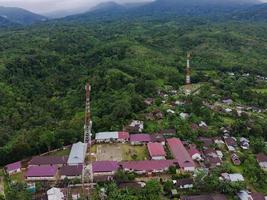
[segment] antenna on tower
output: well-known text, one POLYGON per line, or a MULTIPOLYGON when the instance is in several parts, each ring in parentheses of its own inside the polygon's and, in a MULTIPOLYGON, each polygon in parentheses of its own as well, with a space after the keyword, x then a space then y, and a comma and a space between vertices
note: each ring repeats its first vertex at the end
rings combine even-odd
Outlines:
POLYGON ((87 146, 89 149, 89 155, 88 159, 85 164, 85 166, 83 170, 82 178, 83 190, 84 192, 84 182, 88 180, 88 181, 93 182, 92 161, 91 163, 91 147, 92 141, 91 143, 92 127, 91 115, 90 106, 90 102, 91 86, 89 82, 87 82, 85 87, 86 93, 85 113, 84 132, 84 143, 88 145, 87 146))
POLYGON ((90 112, 90 99, 91 87, 88 81, 85 87, 86 93, 86 100, 85 111, 85 115, 84 132, 84 143, 88 144, 90 148, 91 146, 91 134, 92 124, 90 112))
POLYGON ((191 55, 188 51, 187 55, 187 59, 186 74, 186 85, 190 85, 191 84, 190 69, 190 63, 191 55))

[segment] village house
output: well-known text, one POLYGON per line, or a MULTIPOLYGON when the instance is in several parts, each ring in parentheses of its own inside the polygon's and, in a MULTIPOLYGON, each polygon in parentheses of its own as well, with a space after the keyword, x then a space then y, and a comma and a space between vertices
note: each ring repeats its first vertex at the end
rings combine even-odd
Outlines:
POLYGON ((190 116, 189 115, 188 113, 180 113, 179 115, 181 119, 185 120, 186 119, 190 116))
POLYGON ((75 165, 73 166, 63 166, 60 171, 60 173, 61 177, 60 177, 62 180, 66 178, 70 179, 74 179, 76 178, 81 179, 82 174, 83 170, 83 165, 75 165))
POLYGON ((204 149, 207 149, 214 145, 214 141, 210 138, 204 137, 199 137, 198 139, 202 144, 204 149))
POLYGON ((10 175, 15 174, 21 172, 21 161, 17 161, 19 162, 16 162, 9 164, 5 166, 5 171, 8 172, 6 173, 10 175))
POLYGON ((69 156, 67 163, 69 165, 79 165, 83 164, 85 159, 87 148, 87 144, 80 142, 73 144, 69 156))
POLYGON ((178 179, 176 182, 175 186, 181 189, 184 189, 193 188, 193 179, 191 178, 184 178, 182 179, 178 179))
POLYGON ((162 130, 157 133, 160 134, 164 136, 165 137, 174 137, 176 134, 176 130, 174 129, 168 129, 166 130, 162 130))
POLYGON ((209 168, 214 168, 221 165, 222 161, 221 159, 221 155, 218 155, 217 151, 215 149, 209 148, 210 149, 205 149, 203 152, 204 157, 204 161, 205 165, 209 168))
POLYGON ((247 190, 241 190, 237 195, 240 200, 266 200, 266 196, 265 198, 264 195, 260 193, 250 192, 247 190))
POLYGON ((243 137, 242 137, 239 139, 240 143, 240 147, 244 150, 248 150, 250 146, 249 142, 250 144, 250 141, 249 140, 243 137))
POLYGON ((67 199, 65 197, 64 191, 63 193, 62 189, 53 187, 47 191, 47 199, 50 200, 63 200, 67 199))
POLYGON ((263 170, 267 171, 267 155, 263 154, 265 153, 261 153, 257 155, 256 158, 259 165, 263 170))
POLYGON ((144 103, 148 106, 152 105, 153 104, 155 100, 152 98, 148 98, 144 100, 144 103))
POLYGON ((146 174, 150 175, 156 173, 162 173, 168 171, 170 166, 176 166, 179 164, 174 160, 144 160, 142 161, 133 161, 121 162, 120 165, 123 170, 126 171, 134 172, 138 174, 146 174))
POLYGON ((130 137, 130 141, 131 145, 139 145, 146 144, 152 141, 150 135, 148 134, 131 134, 130 137))
POLYGON ((229 151, 233 152, 237 150, 235 149, 237 146, 237 140, 233 137, 224 137, 225 143, 229 151))
POLYGON ((163 146, 161 143, 148 143, 147 146, 149 153, 151 159, 154 160, 165 160, 166 158, 165 159, 166 154, 163 146))
POLYGON ((143 132, 144 126, 144 122, 142 121, 137 120, 133 120, 127 127, 126 125, 126 130, 127 130, 131 133, 139 133, 143 132))
POLYGON ((174 158, 175 159, 176 159, 181 169, 185 171, 194 171, 195 169, 195 164, 191 157, 184 146, 180 139, 176 138, 170 138, 166 140, 171 153, 174 158))
POLYGON ((241 162, 238 156, 236 155, 238 154, 232 154, 231 157, 231 159, 234 165, 240 165, 241 163, 241 162))
POLYGON ((233 100, 231 99, 224 99, 223 98, 222 103, 229 105, 233 104, 233 100))
POLYGON ((193 160, 200 161, 204 159, 202 157, 201 154, 198 149, 195 149, 197 148, 193 145, 190 145, 188 151, 188 152, 193 160))
POLYGON ((119 165, 117 161, 97 161, 92 164, 92 168, 94 176, 94 177, 97 176, 114 176, 115 172, 119 169, 119 165))
POLYGON ((232 182, 239 182, 239 181, 243 182, 244 180, 244 178, 242 174, 236 173, 231 174, 227 173, 222 173, 221 176, 222 180, 224 180, 232 182))
POLYGON ((153 142, 157 142, 163 144, 161 145, 165 145, 165 139, 163 135, 161 134, 155 133, 157 134, 154 134, 150 135, 152 143, 153 142))
POLYGON ((33 157, 31 161, 28 164, 28 166, 41 166, 45 165, 56 166, 59 168, 67 164, 68 156, 36 156, 34 157, 33 157))
POLYGON ((51 181, 55 180, 55 177, 57 173, 57 167, 55 166, 46 165, 42 166, 32 166, 28 167, 28 169, 25 175, 25 178, 29 181, 47 180, 51 181))
POLYGON ((215 144, 220 145, 221 145, 225 144, 222 138, 223 137, 213 137, 213 140, 215 144))
POLYGON ((121 142, 123 143, 129 141, 129 133, 127 132, 99 132, 101 133, 96 133, 95 139, 97 143, 108 142, 121 142))

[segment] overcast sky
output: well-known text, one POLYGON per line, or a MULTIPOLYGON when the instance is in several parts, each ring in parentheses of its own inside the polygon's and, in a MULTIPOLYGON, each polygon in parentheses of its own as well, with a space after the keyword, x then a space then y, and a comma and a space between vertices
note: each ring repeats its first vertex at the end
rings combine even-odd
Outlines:
MULTIPOLYGON (((84 9, 88 9, 102 2, 108 1, 112 1, 110 0, 0 0, 0 6, 8 6, 19 7, 38 13, 45 13, 52 12, 60 10, 69 10, 69 9, 73 10, 82 8, 84 9)), ((138 2, 151 1, 153 0, 113 0, 119 3, 138 2)))
MULTIPOLYGON (((69 10, 82 9, 86 10, 93 6, 94 6, 102 2, 108 1, 112 1, 110 0, 0 0, 0 6, 10 6, 19 7, 38 13, 46 13, 63 10, 69 10)), ((120 3, 137 2, 151 1, 153 0, 113 0, 120 3)), ((267 2, 267 0, 260 0, 263 1, 267 2)))

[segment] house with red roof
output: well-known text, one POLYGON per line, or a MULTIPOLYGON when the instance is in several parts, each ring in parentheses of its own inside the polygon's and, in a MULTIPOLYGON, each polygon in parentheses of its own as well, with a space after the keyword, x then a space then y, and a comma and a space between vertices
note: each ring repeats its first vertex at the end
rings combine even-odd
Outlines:
POLYGON ((185 171, 194 171, 195 169, 195 164, 191 157, 184 146, 181 140, 177 138, 170 138, 166 140, 171 153, 175 160, 177 160, 178 163, 181 169, 185 171))
POLYGON ((17 161, 19 162, 12 163, 5 166, 5 168, 6 172, 10 175, 21 172, 21 161, 17 161))
POLYGON ((146 144, 152 141, 151 136, 148 134, 131 134, 130 137, 130 143, 133 145, 139 145, 146 144))
POLYGON ((94 176, 113 176, 118 169, 119 167, 119 165, 117 161, 97 161, 92 164, 92 168, 94 176))
POLYGON ((63 166, 60 170, 60 178, 63 179, 67 178, 70 179, 81 178, 83 170, 83 165, 78 165, 74 166, 63 166))
POLYGON ((148 143, 147 146, 150 156, 152 160, 165 160, 166 158, 165 159, 166 154, 163 146, 161 143, 148 143))
POLYGON ((179 164, 175 161, 177 160, 145 160, 141 161, 134 161, 120 162, 119 164, 124 171, 128 171, 137 173, 138 174, 150 174, 150 175, 154 173, 162 173, 168 171, 170 166, 176 166, 179 164))
POLYGON ((200 161, 204 159, 201 157, 201 153, 199 151, 195 146, 191 145, 188 150, 189 155, 190 155, 193 160, 200 161))
POLYGON ((26 173, 25 178, 30 181, 43 180, 48 180, 52 181, 55 180, 55 177, 57 173, 57 166, 51 166, 45 165, 43 166, 32 166, 28 167, 28 169, 26 173))
POLYGON ((153 142, 157 142, 163 144, 161 145, 165 145, 165 139, 163 135, 161 134, 156 133, 154 134, 149 135, 151 136, 151 141, 153 142))
POLYGON ((256 159, 258 163, 263 170, 267 171, 267 155, 263 153, 259 153, 258 155, 257 153, 256 159))

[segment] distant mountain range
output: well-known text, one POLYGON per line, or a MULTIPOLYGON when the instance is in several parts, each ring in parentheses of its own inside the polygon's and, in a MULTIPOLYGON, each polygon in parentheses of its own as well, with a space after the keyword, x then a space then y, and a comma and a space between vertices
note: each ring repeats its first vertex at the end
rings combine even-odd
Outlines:
POLYGON ((0 21, 0 26, 8 25, 13 24, 27 25, 32 24, 37 22, 46 21, 47 19, 46 17, 33 13, 24 9, 13 7, 0 7, 0 17, 2 18, 0 21))
MULTIPOLYGON (((204 17, 213 20, 267 20, 267 4, 264 4, 257 0, 182 0, 158 0, 150 2, 142 3, 120 4, 111 1, 109 2, 101 3, 95 7, 84 13, 75 15, 68 16, 58 21, 81 21, 83 22, 99 20, 128 19, 133 19, 146 17, 147 18, 151 17, 152 18, 177 17, 181 16, 186 17, 204 17)), ((16 8, 0 7, 0 26, 7 26, 11 24, 17 24, 26 25, 48 20, 47 18, 20 8, 16 8)))
POLYGON ((200 17, 204 17, 209 18, 213 20, 218 19, 240 19, 238 20, 246 19, 250 19, 250 16, 244 16, 249 12, 251 16, 255 15, 259 16, 257 14, 261 8, 261 19, 267 19, 267 15, 262 10, 267 10, 260 1, 254 0, 185 0, 157 0, 152 2, 144 4, 136 5, 132 7, 130 6, 118 4, 114 2, 108 2, 99 4, 99 5, 87 12, 82 14, 70 16, 63 20, 79 20, 83 21, 98 20, 107 20, 123 18, 154 17, 159 18, 169 16, 200 17))

